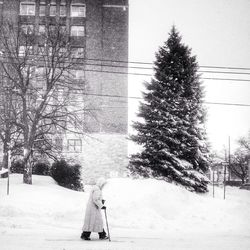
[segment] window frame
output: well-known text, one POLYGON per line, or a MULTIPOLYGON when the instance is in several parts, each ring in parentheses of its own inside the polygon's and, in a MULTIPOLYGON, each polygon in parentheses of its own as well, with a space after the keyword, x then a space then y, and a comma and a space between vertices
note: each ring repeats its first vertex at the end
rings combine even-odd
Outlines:
POLYGON ((83 59, 85 56, 85 48, 83 47, 74 47, 72 48, 71 57, 74 59, 83 59))
POLYGON ((60 152, 64 151, 63 150, 63 139, 61 138, 55 138, 54 143, 55 141, 56 147, 56 149, 60 152))
POLYGON ((57 7, 56 3, 50 3, 49 8, 49 16, 54 17, 56 16, 57 12, 57 8, 55 7, 57 7), (51 7, 55 8, 54 11, 54 13, 51 13, 51 7))
MULTIPOLYGON (((32 51, 33 53, 33 48, 34 50, 33 46, 27 46, 21 45, 20 47, 19 45, 18 52, 18 57, 25 57, 23 56, 27 55, 27 52, 25 51, 32 51)), ((28 54, 29 56, 30 54, 31 53, 28 54)))
POLYGON ((82 151, 82 140, 80 139, 68 139, 67 142, 67 148, 68 152, 81 153, 82 151), (80 144, 78 145, 76 145, 76 142, 80 142, 80 144), (70 145, 70 142, 72 142, 74 143, 70 145), (77 147, 79 147, 79 150, 77 150, 77 147))
POLYGON ((67 8, 66 4, 62 4, 61 2, 59 10, 59 16, 62 17, 66 17, 67 15, 67 8), (63 14, 62 15, 61 8, 64 7, 65 9, 65 13, 63 14))
POLYGON ((75 70, 71 70, 72 77, 74 80, 79 81, 85 80, 85 71, 80 69, 73 69, 75 70))
POLYGON ((46 3, 45 2, 41 2, 39 5, 39 16, 46 16, 46 3), (43 9, 41 7, 45 8, 44 9, 44 13, 41 13, 41 9, 43 9))
MULTIPOLYGON (((57 87, 57 94, 56 92, 57 97, 57 101, 59 102, 63 102, 64 101, 63 96, 64 98, 64 92, 65 92, 63 87, 59 87, 58 89, 57 87)), ((64 125, 66 128, 66 123, 67 123, 65 120, 65 125, 64 125)))
POLYGON ((85 37, 85 26, 79 25, 72 25, 70 28, 70 36, 73 37, 85 37), (74 31, 73 30, 73 28, 76 28, 77 26, 78 30, 74 31), (84 29, 81 31, 79 31, 79 27, 80 28, 84 29), (72 34, 72 32, 77 32, 76 33, 76 35, 72 34), (83 32, 83 35, 79 35, 79 33, 80 33, 83 32))
POLYGON ((19 15, 24 16, 35 16, 36 12, 36 6, 35 2, 20 2, 19 11, 19 15), (33 12, 32 14, 28 13, 28 9, 27 8, 26 13, 21 13, 22 9, 23 11, 22 6, 25 6, 23 5, 29 6, 33 6, 33 12))
MULTIPOLYGON (((70 7, 70 17, 77 18, 77 17, 84 18, 86 17, 86 4, 78 3, 72 3, 70 7), (73 12, 73 8, 75 7, 84 7, 84 10, 83 15, 76 15, 74 14, 73 16, 73 13, 77 13, 75 12, 73 12)), ((77 12, 78 14, 79 12, 79 11, 77 12)))
POLYGON ((34 34, 35 28, 33 24, 21 24, 21 29, 25 35, 30 35, 34 34), (31 32, 28 32, 29 31, 31 32))
POLYGON ((46 34, 46 25, 42 24, 39 24, 38 31, 39 35, 43 35, 46 34), (44 29, 44 31, 41 31, 41 29, 44 29))

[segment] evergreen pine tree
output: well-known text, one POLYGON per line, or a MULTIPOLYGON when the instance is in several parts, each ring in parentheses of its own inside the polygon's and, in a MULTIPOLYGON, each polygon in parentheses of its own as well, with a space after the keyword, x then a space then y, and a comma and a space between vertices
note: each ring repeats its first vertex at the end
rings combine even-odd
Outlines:
POLYGON ((202 192, 207 192, 207 180, 204 174, 208 167, 208 147, 206 142, 204 125, 205 113, 202 104, 203 92, 197 71, 198 67, 195 56, 191 56, 191 50, 181 42, 181 37, 174 27, 173 27, 167 40, 156 55, 156 60, 154 64, 155 73, 153 78, 150 83, 145 83, 146 89, 144 96, 144 100, 141 104, 138 116, 144 119, 142 122, 135 122, 133 126, 138 133, 130 138, 138 144, 143 146, 141 152, 131 156, 130 161, 129 168, 132 174, 138 174, 145 177, 162 177, 168 181, 178 183, 186 187, 191 191, 202 192))

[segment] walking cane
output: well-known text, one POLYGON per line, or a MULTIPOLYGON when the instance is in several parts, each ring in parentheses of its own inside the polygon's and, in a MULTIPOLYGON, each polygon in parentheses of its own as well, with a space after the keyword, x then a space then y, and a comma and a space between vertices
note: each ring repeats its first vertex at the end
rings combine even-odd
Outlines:
POLYGON ((107 217, 106 209, 104 209, 105 215, 106 223, 108 234, 109 242, 110 240, 111 242, 109 229, 107 217))

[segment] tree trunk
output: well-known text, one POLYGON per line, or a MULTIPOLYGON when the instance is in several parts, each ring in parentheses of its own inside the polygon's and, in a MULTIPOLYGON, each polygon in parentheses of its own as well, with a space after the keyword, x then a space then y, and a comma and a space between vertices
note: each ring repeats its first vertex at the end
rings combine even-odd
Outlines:
POLYGON ((2 165, 0 169, 0 171, 2 167, 6 169, 8 168, 8 153, 7 150, 6 152, 4 148, 3 153, 3 161, 2 165))
POLYGON ((4 141, 3 150, 3 162, 2 167, 6 169, 8 168, 8 142, 4 141))
POLYGON ((27 161, 24 167, 23 179, 23 183, 32 185, 32 167, 27 161))
POLYGON ((30 149, 24 148, 24 168, 23 179, 23 183, 32 185, 32 166, 29 161, 30 153, 32 151, 28 150, 30 149))

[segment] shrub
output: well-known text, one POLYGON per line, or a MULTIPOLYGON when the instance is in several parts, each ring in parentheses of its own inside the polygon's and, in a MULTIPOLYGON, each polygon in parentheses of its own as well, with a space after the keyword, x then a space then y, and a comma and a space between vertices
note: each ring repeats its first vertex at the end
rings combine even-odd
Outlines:
POLYGON ((11 173, 14 173, 23 174, 24 170, 24 164, 22 160, 19 160, 12 162, 10 170, 11 170, 11 173))
POLYGON ((64 187, 69 188, 75 190, 82 190, 83 188, 81 181, 81 174, 80 170, 81 166, 78 164, 71 165, 69 164, 64 160, 60 160, 60 161, 55 162, 52 164, 51 171, 51 175, 58 184, 64 187))
POLYGON ((38 162, 33 166, 32 173, 32 174, 41 175, 47 176, 50 175, 50 166, 47 164, 43 162, 38 162))

